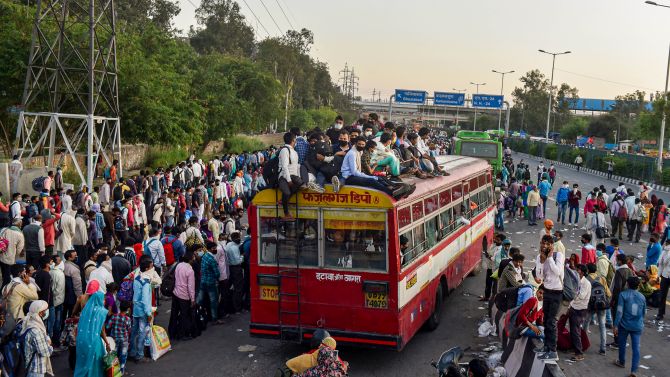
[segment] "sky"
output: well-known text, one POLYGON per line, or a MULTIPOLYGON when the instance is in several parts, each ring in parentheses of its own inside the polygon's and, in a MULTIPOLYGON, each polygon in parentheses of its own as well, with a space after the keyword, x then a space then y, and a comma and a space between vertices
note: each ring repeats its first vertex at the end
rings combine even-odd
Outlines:
MULTIPOLYGON (((505 76, 504 94, 507 98, 516 86, 521 86, 519 79, 528 70, 538 69, 550 78, 552 58, 537 49, 555 52, 570 50, 571 54, 557 57, 553 85, 565 82, 578 89, 580 98, 601 98, 612 99, 617 95, 640 90, 650 93, 663 90, 670 38, 670 9, 645 4, 643 0, 458 0, 245 0, 238 0, 240 6, 249 23, 256 31, 257 39, 280 35, 290 28, 307 28, 313 31, 315 41, 311 56, 328 64, 334 81, 346 65, 353 67, 359 79, 359 96, 371 99, 373 91, 381 91, 381 98, 388 98, 396 88, 446 92, 465 88, 469 94, 476 92, 471 82, 487 83, 479 89, 479 93, 500 94, 502 77, 491 70, 516 72, 505 76)), ((181 12, 175 21, 175 27, 185 30, 196 24, 194 13, 201 0, 180 0, 181 12)))

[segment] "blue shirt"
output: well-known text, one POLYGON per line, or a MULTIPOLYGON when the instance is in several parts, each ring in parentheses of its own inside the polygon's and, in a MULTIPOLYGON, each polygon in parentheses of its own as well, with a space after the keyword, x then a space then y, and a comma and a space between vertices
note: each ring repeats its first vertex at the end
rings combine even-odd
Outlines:
POLYGON ((567 203, 570 190, 570 189, 565 187, 561 187, 558 191, 556 197, 556 202, 559 203, 567 203))
MULTIPOLYGON (((606 253, 608 254, 608 258, 611 258, 614 252, 614 246, 609 245, 607 246, 606 247, 606 253)), ((625 255, 625 253, 620 247, 619 250, 620 253, 625 255)))
POLYGON ((212 254, 207 251, 203 256, 201 260, 201 285, 210 286, 216 286, 218 283, 220 275, 220 272, 218 264, 216 260, 212 254))
POLYGON ((516 306, 518 307, 522 305, 529 299, 534 296, 533 295, 534 291, 531 285, 526 284, 519 287, 518 292, 518 296, 516 306))
POLYGON ((240 249, 239 245, 234 242, 228 242, 225 247, 226 259, 229 266, 237 266, 242 264, 243 258, 240 253, 240 249))
POLYGON ((659 242, 656 242, 656 243, 648 245, 647 250, 646 263, 645 265, 647 269, 652 265, 658 265, 658 263, 662 250, 662 248, 659 242))
POLYGON ((646 301, 644 296, 636 290, 626 289, 619 294, 617 309, 614 322, 614 326, 620 326, 629 331, 640 332, 644 329, 644 316, 646 308, 646 301))
POLYGON ((309 143, 306 141, 304 137, 301 136, 296 139, 296 143, 294 147, 294 148, 298 155, 299 163, 303 164, 306 158, 308 151, 309 147, 309 143))
POLYGON ((548 196, 548 194, 551 189, 551 185, 548 181, 544 180, 539 183, 538 188, 540 196, 548 196))
POLYGON ((354 147, 345 155, 342 165, 341 170, 342 177, 346 180, 350 176, 360 177, 364 178, 377 179, 377 177, 368 175, 363 173, 356 167, 357 151, 354 147))
POLYGON ((151 284, 149 280, 138 275, 133 282, 133 317, 149 317, 152 313, 152 295, 151 284))

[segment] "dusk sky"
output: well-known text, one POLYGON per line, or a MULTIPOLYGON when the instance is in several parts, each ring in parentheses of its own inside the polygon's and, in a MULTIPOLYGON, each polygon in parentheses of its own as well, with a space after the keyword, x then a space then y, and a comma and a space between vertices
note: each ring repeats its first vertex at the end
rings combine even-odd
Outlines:
MULTIPOLYGON (((308 0, 245 0, 238 3, 250 24, 256 31, 257 40, 268 37, 261 23, 271 36, 278 36, 290 28, 289 20, 297 30, 304 27, 314 31, 315 39, 312 55, 319 60, 327 63, 335 80, 347 62, 360 78, 359 96, 370 98, 374 89, 381 90, 383 98, 388 98, 396 88, 436 91, 450 91, 454 88, 465 89, 471 94, 475 89, 469 82, 486 82, 479 93, 500 93, 500 75, 492 73, 492 69, 517 72, 505 77, 505 94, 509 95, 523 73, 538 68, 549 77, 551 69, 551 56, 539 53, 538 48, 553 52, 571 50, 572 54, 557 57, 554 84, 564 82, 577 87, 581 98, 609 98, 638 89, 648 92, 663 90, 670 37, 670 9, 648 5, 642 0, 513 0, 509 1, 479 0, 454 1, 450 0, 340 0, 336 1, 308 0), (264 5, 274 17, 274 23, 264 5), (282 14, 279 3, 287 15, 282 14)), ((179 0, 182 10, 176 21, 176 27, 185 31, 195 23, 194 10, 201 0, 179 0)))

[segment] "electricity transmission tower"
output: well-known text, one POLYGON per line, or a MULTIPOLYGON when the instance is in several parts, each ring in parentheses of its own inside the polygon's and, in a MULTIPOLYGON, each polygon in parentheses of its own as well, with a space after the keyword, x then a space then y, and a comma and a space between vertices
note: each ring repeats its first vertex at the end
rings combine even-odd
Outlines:
POLYGON ((75 169, 82 181, 92 188, 95 167, 100 157, 108 167, 114 159, 119 161, 119 176, 122 176, 121 163, 121 139, 119 113, 115 13, 115 0, 37 0, 33 27, 31 47, 14 148, 14 152, 22 158, 29 158, 49 153, 45 164, 50 168, 54 167, 54 156, 64 150, 70 155, 75 169), (76 153, 85 153, 86 159, 83 168, 77 160, 76 153))

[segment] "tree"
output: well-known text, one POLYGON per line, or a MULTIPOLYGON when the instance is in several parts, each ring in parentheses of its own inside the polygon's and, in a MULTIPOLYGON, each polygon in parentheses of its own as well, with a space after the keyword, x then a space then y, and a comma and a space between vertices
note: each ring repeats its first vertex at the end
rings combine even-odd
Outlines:
POLYGON ((305 28, 304 28, 299 31, 293 30, 288 30, 282 39, 284 43, 291 47, 295 49, 302 54, 308 54, 314 42, 314 37, 313 32, 305 28))
POLYGON ((245 17, 241 14, 239 5, 235 1, 229 0, 203 0, 196 11, 197 24, 201 26, 197 28, 191 27, 189 34, 191 44, 199 53, 203 54, 215 52, 225 54, 239 55, 248 57, 252 55, 255 46, 253 29, 246 22, 245 17))
MULTIPOLYGON (((536 69, 528 72, 519 79, 524 87, 516 87, 512 94, 514 101, 513 111, 511 117, 512 129, 526 129, 530 134, 540 135, 544 135, 546 131, 547 109, 550 83, 542 73, 536 69)), ((560 130, 561 126, 569 121, 571 114, 569 108, 569 101, 578 99, 578 90, 563 82, 552 97, 552 117, 553 115, 552 124, 555 130, 560 130)))
POLYGON ((581 117, 572 117, 568 123, 561 128, 560 134, 561 139, 566 140, 570 144, 575 143, 578 136, 583 136, 587 134, 588 127, 589 123, 588 119, 581 117))
POLYGON ((181 11, 177 1, 171 0, 136 0, 132 1, 123 1, 115 2, 117 19, 122 30, 125 29, 124 26, 128 26, 143 30, 148 24, 152 24, 162 31, 169 34, 174 34, 176 31, 173 26, 173 20, 181 11))
POLYGON ((619 119, 615 116, 611 114, 603 114, 603 115, 593 118, 589 123, 587 132, 588 136, 601 137, 606 139, 606 141, 611 142, 615 140, 615 134, 619 129, 620 123, 619 119))

